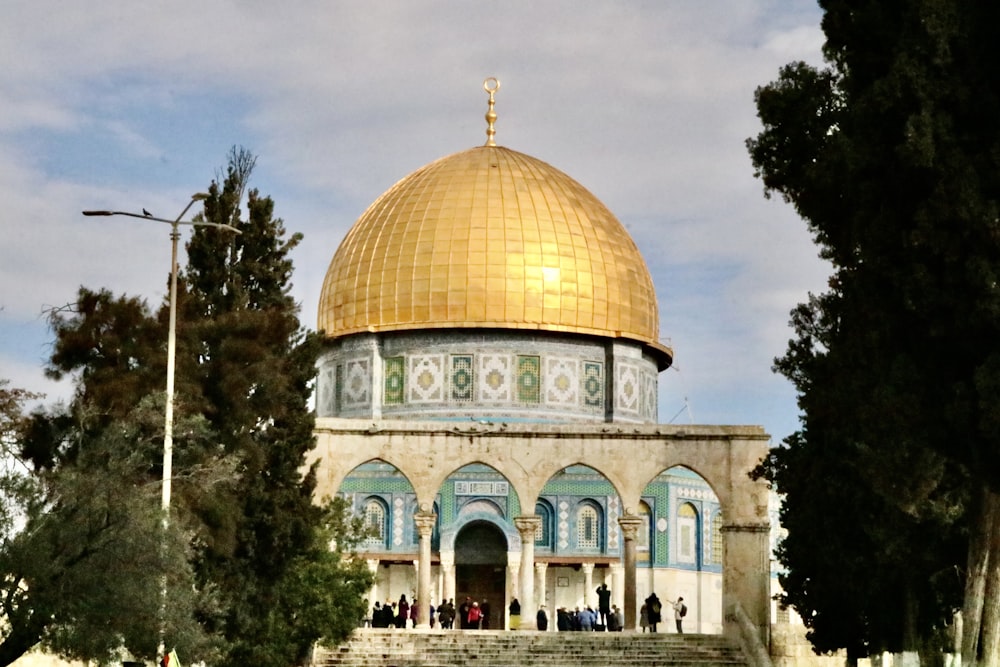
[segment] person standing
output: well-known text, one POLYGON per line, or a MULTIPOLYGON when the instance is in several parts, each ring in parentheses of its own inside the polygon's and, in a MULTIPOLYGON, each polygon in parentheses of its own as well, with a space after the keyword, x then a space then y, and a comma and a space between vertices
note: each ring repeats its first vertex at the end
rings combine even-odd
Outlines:
POLYGON ((646 599, 648 621, 651 632, 656 633, 658 623, 662 620, 661 613, 662 607, 661 602, 653 591, 646 599))
POLYGON ((517 598, 513 598, 513 599, 509 606, 510 622, 510 629, 515 630, 519 629, 520 623, 520 613, 521 611, 520 604, 517 598))
POLYGON ((541 605, 538 610, 536 615, 536 619, 537 629, 540 631, 547 631, 548 624, 548 620, 544 605, 541 605))
POLYGON ((482 618, 481 607, 480 609, 479 603, 474 601, 468 613, 467 622, 467 629, 479 629, 482 618))
POLYGON ((598 608, 599 616, 598 621, 606 627, 610 624, 608 617, 611 611, 610 603, 611 597, 611 591, 604 582, 596 590, 598 601, 598 608))
POLYGON ((453 629, 453 625, 455 617, 455 608, 453 599, 449 599, 441 604, 439 607, 439 618, 441 629, 453 629))
POLYGON ((491 615, 490 617, 491 608, 488 599, 484 598, 480 606, 480 612, 481 616, 480 629, 489 629, 491 615))
POLYGON ((396 609, 396 627, 400 629, 405 629, 407 626, 407 622, 409 615, 410 606, 406 599, 405 594, 402 594, 396 609))
POLYGON ((570 616, 568 610, 564 607, 557 608, 557 630, 560 632, 566 632, 571 630, 570 616))
POLYGON ((460 629, 464 630, 469 628, 469 615, 473 604, 471 598, 467 596, 462 604, 459 608, 458 612, 460 623, 460 629))
POLYGON ((678 633, 683 635, 683 620, 687 613, 687 608, 683 601, 683 597, 679 597, 675 602, 671 603, 673 608, 676 627, 678 633))
POLYGON ((616 605, 612 605, 610 612, 607 615, 607 622, 606 627, 607 631, 612 632, 618 631, 620 628, 618 621, 617 613, 618 609, 616 605))

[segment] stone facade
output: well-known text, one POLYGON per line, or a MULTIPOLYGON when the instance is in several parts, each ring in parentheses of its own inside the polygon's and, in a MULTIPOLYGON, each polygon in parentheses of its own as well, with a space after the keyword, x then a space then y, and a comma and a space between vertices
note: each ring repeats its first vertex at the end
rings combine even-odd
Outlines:
POLYGON ((489 560, 499 568, 504 597, 520 597, 523 624, 538 606, 594 604, 592 590, 607 582, 634 628, 640 603, 648 592, 656 591, 664 600, 680 595, 693 602, 687 627, 707 632, 723 630, 725 608, 738 601, 766 638, 770 621, 770 597, 768 491, 765 484, 748 479, 747 473, 767 450, 768 436, 758 427, 548 424, 319 419, 316 428, 318 444, 312 455, 318 461, 317 496, 345 495, 355 501, 359 513, 375 500, 371 515, 382 524, 380 541, 367 545, 367 555, 377 574, 379 598, 417 591, 419 600, 453 598, 461 587, 459 567, 476 559, 462 552, 459 538, 464 531, 488 527, 498 544, 489 560), (595 543, 581 533, 581 509, 590 506, 598 529, 595 543), (643 525, 648 532, 643 560, 643 525), (654 510, 644 519, 642 506, 654 510))

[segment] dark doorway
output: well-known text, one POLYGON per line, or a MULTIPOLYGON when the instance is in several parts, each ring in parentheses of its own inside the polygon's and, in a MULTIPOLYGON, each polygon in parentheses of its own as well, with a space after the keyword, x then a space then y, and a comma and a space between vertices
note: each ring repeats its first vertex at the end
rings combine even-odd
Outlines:
POLYGON ((460 606, 467 596, 480 603, 488 601, 490 608, 490 629, 504 629, 506 603, 507 541, 502 531, 495 525, 487 521, 476 521, 462 528, 455 540, 456 586, 456 606, 460 606))

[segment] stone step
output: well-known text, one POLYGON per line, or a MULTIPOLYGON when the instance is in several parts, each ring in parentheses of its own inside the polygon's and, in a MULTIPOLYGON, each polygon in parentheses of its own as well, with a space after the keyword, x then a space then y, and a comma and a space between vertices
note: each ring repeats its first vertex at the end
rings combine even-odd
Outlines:
POLYGON ((558 633, 554 632, 489 630, 485 631, 399 630, 381 630, 366 629, 357 631, 342 645, 332 648, 317 648, 313 658, 313 667, 613 667, 652 664, 662 667, 746 667, 747 662, 740 649, 719 635, 583 632, 558 633))

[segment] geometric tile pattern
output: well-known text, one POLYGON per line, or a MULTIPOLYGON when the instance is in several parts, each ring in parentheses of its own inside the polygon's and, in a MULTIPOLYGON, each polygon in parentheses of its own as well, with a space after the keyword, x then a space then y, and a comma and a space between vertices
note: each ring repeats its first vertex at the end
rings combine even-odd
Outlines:
POLYGON ((404 499, 398 496, 394 498, 392 516, 393 514, 393 544, 400 547, 403 543, 403 529, 404 499))
POLYGON ((389 357, 384 360, 384 404, 389 405, 398 405, 403 404, 405 382, 404 357, 389 357))
POLYGON ((619 544, 619 534, 620 528, 618 523, 618 519, 620 515, 619 499, 617 495, 607 496, 607 546, 609 551, 617 551, 619 544))
POLYGON ((578 400, 579 378, 579 365, 577 359, 548 357, 545 362, 546 396, 545 403, 552 405, 576 405, 578 400))
POLYGON ((511 401, 512 395, 512 355, 500 354, 483 354, 478 356, 479 366, 479 400, 487 402, 498 402, 507 403, 511 401))
POLYGON ((322 371, 322 380, 319 384, 322 388, 318 412, 320 417, 336 416, 336 409, 334 401, 335 375, 335 367, 325 366, 322 371))
POLYGON ((452 355, 450 373, 450 397, 452 401, 471 402, 474 398, 473 388, 475 379, 472 355, 452 355))
POLYGON ((407 390, 408 400, 414 403, 441 402, 444 397, 444 355, 413 356, 409 357, 409 371, 407 379, 407 390))
POLYGON ((641 399, 640 414, 644 417, 655 421, 658 400, 656 379, 650 372, 642 372, 640 376, 641 394, 641 399))
POLYGON ((638 413, 640 388, 637 367, 623 363, 616 365, 616 394, 615 399, 616 409, 634 413, 638 413))
POLYGON ((564 500, 559 501, 558 524, 558 548, 563 551, 569 547, 569 503, 564 500))
POLYGON ((538 403, 540 399, 540 387, 541 383, 540 358, 536 356, 517 355, 517 401, 521 403, 538 403))
POLYGON ((584 405, 588 407, 600 407, 604 405, 604 390, 603 365, 599 362, 586 361, 582 364, 584 368, 583 385, 584 405))
POLYGON ((371 391, 371 372, 369 358, 350 359, 345 362, 345 374, 342 397, 342 405, 347 408, 368 405, 370 401, 371 391))
POLYGON ((421 418, 423 414, 437 418, 453 418, 466 415, 485 419, 511 410, 511 418, 532 417, 536 408, 544 406, 543 420, 566 420, 578 415, 588 423, 602 420, 656 422, 658 373, 651 359, 625 347, 623 355, 616 350, 607 358, 608 351, 570 341, 528 342, 489 337, 467 339, 431 331, 403 341, 386 339, 373 347, 370 343, 345 345, 321 358, 317 366, 316 405, 317 417, 362 417, 373 408, 373 398, 380 393, 382 405, 390 408, 385 416, 421 418), (615 408, 606 411, 612 401, 615 408))

